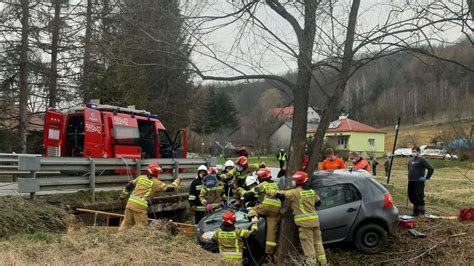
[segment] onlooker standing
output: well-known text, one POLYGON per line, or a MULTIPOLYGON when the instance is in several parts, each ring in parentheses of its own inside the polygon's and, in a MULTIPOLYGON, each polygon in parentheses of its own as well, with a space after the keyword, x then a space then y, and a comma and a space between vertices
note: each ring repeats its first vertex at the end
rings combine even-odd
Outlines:
POLYGON ((387 158, 384 163, 385 177, 388 177, 388 173, 390 169, 390 165, 391 155, 388 155, 387 158))
POLYGON ((349 158, 353 165, 352 166, 353 169, 361 169, 367 171, 369 174, 370 172, 370 165, 368 161, 362 158, 362 157, 359 153, 355 152, 351 152, 349 156, 349 158))
POLYGON ((344 169, 347 167, 346 166, 343 160, 335 156, 334 151, 332 148, 328 148, 325 150, 325 154, 326 158, 322 163, 320 167, 321 170, 327 170, 344 169))
POLYGON ((431 165, 427 159, 420 157, 420 147, 412 147, 412 156, 413 158, 409 160, 408 165, 408 196, 410 201, 413 205, 413 216, 425 215, 425 208, 424 195, 425 181, 430 179, 434 171, 433 167, 431 165))
POLYGON ((377 162, 375 155, 372 159, 372 162, 371 163, 373 176, 376 176, 376 173, 377 167, 379 164, 378 160, 377 162))

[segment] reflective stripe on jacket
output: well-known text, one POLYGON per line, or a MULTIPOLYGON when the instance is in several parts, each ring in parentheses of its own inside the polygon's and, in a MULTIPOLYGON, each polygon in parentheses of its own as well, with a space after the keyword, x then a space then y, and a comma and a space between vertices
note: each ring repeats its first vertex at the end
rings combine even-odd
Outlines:
POLYGON ((239 229, 237 228, 233 231, 223 231, 222 229, 218 229, 214 235, 213 240, 217 242, 219 249, 219 253, 226 259, 241 260, 243 257, 242 252, 243 254, 243 239, 249 237, 252 232, 257 230, 257 224, 253 223, 250 230, 244 229, 239 229))

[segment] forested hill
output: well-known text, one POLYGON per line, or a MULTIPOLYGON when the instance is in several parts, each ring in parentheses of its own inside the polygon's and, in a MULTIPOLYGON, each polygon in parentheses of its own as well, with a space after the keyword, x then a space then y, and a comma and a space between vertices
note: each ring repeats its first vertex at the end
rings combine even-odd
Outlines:
MULTIPOLYGON (((446 120, 459 115, 463 117, 474 117, 474 73, 458 64, 445 61, 441 61, 434 58, 408 53, 397 53, 367 64, 358 70, 348 83, 348 88, 340 108, 341 112, 346 112, 353 119, 379 127, 392 125, 399 115, 405 124, 417 123, 429 120, 446 120)), ((232 95, 237 108, 244 117, 253 110, 259 99, 269 89, 277 87, 278 84, 263 82, 253 82, 224 88, 232 95)), ((474 70, 474 49, 469 43, 465 42, 451 46, 434 48, 439 56, 460 63, 474 70)), ((310 104, 317 107, 322 105, 325 98, 313 84, 311 91, 310 104)), ((280 86, 279 90, 281 97, 280 105, 288 105, 290 101, 286 94, 292 95, 280 86)), ((331 91, 330 87, 325 89, 331 91)), ((273 89, 272 93, 278 91, 273 89)))
MULTIPOLYGON (((457 64, 439 60, 432 58, 405 53, 390 56, 365 66, 353 76, 349 83, 343 108, 349 113, 352 118, 374 125, 385 126, 392 124, 398 115, 406 123, 416 123, 428 120, 445 120, 456 116, 469 117, 474 117, 474 73, 457 64)), ((474 69, 474 49, 472 45, 465 42, 457 45, 444 48, 435 48, 437 55, 455 61, 474 69)))

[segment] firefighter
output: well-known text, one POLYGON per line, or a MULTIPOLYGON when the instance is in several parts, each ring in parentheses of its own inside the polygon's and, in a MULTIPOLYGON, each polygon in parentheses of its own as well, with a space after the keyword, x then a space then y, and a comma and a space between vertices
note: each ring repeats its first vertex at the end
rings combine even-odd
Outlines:
POLYGON ((331 148, 327 148, 325 151, 325 156, 326 158, 322 163, 320 167, 320 170, 327 170, 344 169, 347 167, 346 166, 343 160, 339 158, 336 157, 333 149, 331 148))
POLYGON ((307 173, 303 171, 296 171, 292 177, 296 187, 296 188, 286 191, 264 190, 265 194, 282 200, 287 199, 290 203, 291 208, 293 212, 295 224, 298 226, 300 240, 305 257, 306 256, 310 263, 314 263, 318 260, 321 265, 327 265, 327 261, 322 242, 319 219, 316 209, 316 206, 320 206, 320 199, 314 190, 310 187, 308 182, 309 178, 307 173))
POLYGON ((371 172, 371 168, 370 164, 367 160, 363 159, 361 155, 359 153, 355 152, 351 152, 349 156, 349 158, 353 165, 352 166, 353 169, 361 169, 366 171, 370 173, 371 172))
POLYGON ((227 173, 233 169, 234 169, 235 165, 233 161, 231 160, 227 160, 224 165, 224 171, 223 169, 222 173, 227 173))
MULTIPOLYGON (((230 197, 227 199, 229 199, 233 196, 231 186, 231 181, 233 180, 223 180, 225 191, 226 196, 230 197)), ((235 166, 234 162, 231 160, 227 160, 224 165, 224 170, 220 173, 225 174, 229 172, 236 167, 235 166)))
POLYGON ((262 168, 257 171, 257 176, 259 181, 259 185, 255 189, 259 196, 258 204, 255 208, 251 208, 248 213, 248 217, 261 216, 265 216, 266 220, 266 238, 265 253, 271 256, 268 259, 270 261, 272 260, 271 257, 275 250, 277 245, 277 235, 279 226, 280 214, 280 209, 282 204, 280 199, 273 197, 269 196, 262 192, 266 190, 273 191, 278 191, 278 185, 271 179, 271 171, 267 168, 262 168))
POLYGON ((252 173, 260 168, 265 167, 265 163, 262 162, 254 164, 248 164, 248 158, 244 156, 240 156, 235 163, 235 167, 227 173, 219 175, 219 179, 225 182, 230 182, 230 180, 233 180, 233 185, 234 190, 232 192, 236 200, 236 204, 240 206, 240 201, 241 195, 238 194, 237 188, 244 187, 246 177, 252 174, 252 173))
POLYGON ((125 215, 124 219, 119 227, 119 231, 122 231, 132 227, 135 225, 140 226, 146 226, 148 222, 148 217, 147 213, 148 205, 148 201, 152 199, 155 192, 166 191, 172 191, 177 189, 181 182, 181 178, 179 177, 173 181, 173 183, 168 185, 162 182, 157 178, 162 171, 162 168, 157 164, 150 164, 147 169, 147 175, 141 175, 130 182, 123 190, 120 197, 123 201, 128 196, 129 196, 124 215, 125 215))
POLYGON ((256 176, 251 175, 246 177, 245 183, 245 187, 241 187, 237 189, 238 192, 241 197, 241 201, 243 202, 242 206, 242 210, 244 211, 248 211, 250 207, 255 207, 257 203, 258 199, 255 189, 258 185, 258 180, 256 176))
POLYGON ((278 162, 279 160, 280 169, 284 169, 288 160, 288 156, 284 149, 280 149, 279 153, 276 155, 278 162))
POLYGON ((224 187, 222 183, 216 177, 217 173, 217 169, 214 167, 209 167, 209 174, 205 177, 204 177, 202 182, 203 186, 199 196, 200 203, 205 207, 206 212, 212 212, 222 207, 225 199, 224 187))
POLYGON ((222 219, 222 223, 220 227, 213 236, 213 240, 218 243, 219 253, 227 260, 228 264, 232 264, 243 265, 243 250, 244 244, 243 239, 246 238, 253 237, 258 228, 257 223, 258 219, 256 217, 252 217, 250 230, 246 229, 240 229, 235 227, 236 219, 235 213, 229 210, 225 212, 222 219))
POLYGON ((208 175, 208 170, 206 166, 202 165, 198 167, 198 170, 196 178, 192 181, 189 191, 189 195, 188 200, 189 200, 190 208, 194 213, 195 219, 195 224, 198 224, 199 222, 203 217, 205 213, 205 206, 202 205, 199 199, 200 192, 202 188, 202 181, 204 177, 208 175))

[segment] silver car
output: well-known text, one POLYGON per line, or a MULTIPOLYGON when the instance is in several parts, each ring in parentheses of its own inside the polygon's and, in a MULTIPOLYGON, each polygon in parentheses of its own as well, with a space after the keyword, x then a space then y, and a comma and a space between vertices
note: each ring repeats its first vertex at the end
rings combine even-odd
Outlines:
MULTIPOLYGON (((393 232, 397 226, 399 217, 398 210, 394 205, 389 193, 385 188, 372 178, 370 174, 363 170, 336 170, 334 171, 323 171, 315 172, 310 182, 317 192, 321 200, 321 204, 318 208, 321 229, 324 244, 340 242, 352 242, 359 251, 368 254, 379 253, 387 243, 387 235, 393 232)), ((213 233, 219 228, 224 210, 206 216, 201 220, 197 234, 198 240, 204 248, 213 251, 217 251, 216 243, 211 240, 213 233)), ((246 253, 251 252, 253 257, 263 254, 265 239, 265 220, 260 218, 258 232, 254 239, 249 240, 246 253)), ((237 221, 236 226, 240 228, 248 228, 250 224, 245 212, 237 211, 237 221)))

